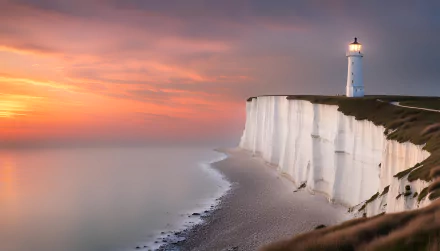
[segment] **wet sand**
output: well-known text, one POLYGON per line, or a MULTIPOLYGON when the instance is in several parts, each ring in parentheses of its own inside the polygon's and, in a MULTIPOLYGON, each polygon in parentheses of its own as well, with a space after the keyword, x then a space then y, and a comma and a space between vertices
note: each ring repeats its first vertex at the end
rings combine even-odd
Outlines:
POLYGON ((304 190, 294 192, 297 188, 294 183, 279 174, 275 167, 268 165, 259 157, 252 156, 249 152, 238 149, 221 150, 230 156, 226 159, 212 165, 226 176, 225 177, 232 183, 232 188, 229 193, 222 197, 219 207, 206 216, 204 223, 196 226, 184 233, 185 241, 167 246, 164 250, 207 250, 211 251, 222 250, 256 250, 262 245, 277 240, 290 237, 295 234, 314 229, 318 225, 332 225, 345 220, 349 218, 346 208, 329 203, 323 195, 314 195, 304 190))

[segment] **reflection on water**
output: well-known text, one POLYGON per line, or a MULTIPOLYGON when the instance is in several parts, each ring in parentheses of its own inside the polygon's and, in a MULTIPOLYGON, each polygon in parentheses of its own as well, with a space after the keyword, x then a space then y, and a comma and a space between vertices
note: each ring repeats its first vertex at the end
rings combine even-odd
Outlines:
POLYGON ((9 209, 13 212, 17 211, 16 204, 16 198, 17 184, 16 180, 15 171, 16 167, 11 154, 5 154, 1 156, 0 161, 0 202, 6 202, 4 203, 10 206, 1 211, 9 209))
POLYGON ((117 149, 79 149, 27 151, 0 151, 0 250, 17 251, 75 251, 124 250, 146 240, 158 231, 177 224, 181 219, 180 213, 194 209, 196 204, 214 196, 218 191, 218 184, 214 177, 202 171, 196 163, 216 158, 219 154, 211 151, 199 149, 182 149, 121 148, 117 149))

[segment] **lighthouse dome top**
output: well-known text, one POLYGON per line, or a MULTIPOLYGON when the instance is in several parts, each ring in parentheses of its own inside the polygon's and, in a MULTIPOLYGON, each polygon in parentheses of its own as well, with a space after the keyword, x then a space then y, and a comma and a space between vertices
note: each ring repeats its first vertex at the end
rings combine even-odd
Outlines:
POLYGON ((357 41, 357 37, 355 37, 354 40, 354 42, 350 43, 349 46, 349 51, 352 52, 360 52, 362 48, 362 45, 357 41))
POLYGON ((355 37, 354 40, 355 41, 350 44, 360 44, 358 41, 357 37, 355 37))

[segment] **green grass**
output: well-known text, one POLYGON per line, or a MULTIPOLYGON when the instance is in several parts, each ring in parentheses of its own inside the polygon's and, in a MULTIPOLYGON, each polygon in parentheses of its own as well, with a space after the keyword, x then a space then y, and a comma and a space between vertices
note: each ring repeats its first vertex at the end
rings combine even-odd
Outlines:
POLYGON ((400 179, 401 179, 411 172, 416 168, 419 166, 417 164, 416 166, 409 168, 394 175, 393 177, 400 179))
MULTIPOLYGON (((436 112, 399 107, 391 104, 388 102, 399 102, 413 106, 418 105, 429 108, 440 107, 440 99, 436 97, 402 96, 386 96, 382 95, 368 96, 361 98, 349 98, 342 96, 325 96, 303 95, 291 95, 286 98, 290 100, 304 100, 319 104, 334 105, 338 106, 339 111, 348 116, 354 116, 356 120, 368 120, 378 126, 384 126, 387 132, 386 137, 390 140, 395 140, 399 142, 410 142, 417 145, 421 145, 425 144, 424 149, 432 154, 421 163, 419 168, 411 167, 398 175, 403 177, 408 174, 408 180, 413 181, 419 179, 426 181, 430 181, 430 170, 440 164, 440 126, 433 127, 434 124, 440 123, 440 113, 436 112), (386 102, 378 101, 381 100, 386 102)), ((247 100, 250 101, 256 97, 252 97, 247 100)))
POLYGON ((419 202, 425 198, 427 196, 428 192, 428 187, 425 187, 420 193, 417 200, 419 201, 417 202, 419 202))
POLYGON ((428 197, 431 201, 436 199, 440 197, 440 190, 436 190, 436 191, 431 192, 428 197))
POLYGON ((428 188, 428 192, 433 192, 440 189, 440 180, 437 179, 436 181, 430 184, 428 188))
POLYGON ((382 196, 388 193, 389 191, 389 185, 385 187, 383 191, 380 195, 381 196, 382 196))
POLYGON ((384 193, 386 189, 388 193, 389 186, 385 188, 381 195, 378 193, 380 192, 378 192, 371 197, 367 200, 365 202, 359 210, 358 208, 358 212, 359 212, 365 209, 366 205, 370 203, 383 194, 384 194, 384 193))
POLYGON ((366 201, 366 203, 369 203, 375 200, 379 195, 378 191, 377 193, 372 196, 371 198, 366 201))

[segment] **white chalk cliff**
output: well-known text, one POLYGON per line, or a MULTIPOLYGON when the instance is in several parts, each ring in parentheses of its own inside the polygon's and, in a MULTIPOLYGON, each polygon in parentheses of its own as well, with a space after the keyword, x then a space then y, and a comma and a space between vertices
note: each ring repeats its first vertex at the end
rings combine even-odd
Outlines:
POLYGON ((428 185, 425 181, 417 180, 409 183, 406 176, 400 179, 393 177, 397 173, 407 169, 426 159, 431 154, 420 147, 409 142, 401 143, 386 139, 385 128, 366 120, 357 120, 338 111, 338 106, 332 105, 315 104, 305 100, 287 100, 285 96, 267 96, 254 98, 246 104, 246 124, 240 143, 240 147, 259 155, 266 161, 277 166, 280 172, 287 174, 298 185, 305 183, 310 191, 323 193, 332 201, 343 204, 347 206, 360 208, 363 203, 377 193, 382 193, 385 187, 389 186, 389 192, 378 197, 361 210, 369 216, 385 212, 395 212, 417 208, 430 204, 429 199, 425 198, 419 203, 413 193, 419 193, 428 185), (405 193, 405 185, 410 185, 412 194, 410 196, 398 195, 405 193))

